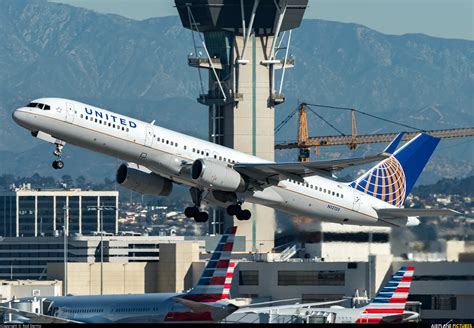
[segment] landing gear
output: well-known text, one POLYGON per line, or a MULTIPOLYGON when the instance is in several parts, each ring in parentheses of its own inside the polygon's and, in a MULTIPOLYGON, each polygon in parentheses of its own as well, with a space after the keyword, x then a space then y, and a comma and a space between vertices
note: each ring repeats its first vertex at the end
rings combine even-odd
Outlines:
POLYGON ((239 204, 236 204, 228 206, 226 210, 228 215, 233 216, 237 216, 235 217, 239 220, 249 220, 251 217, 251 212, 248 210, 242 210, 241 205, 239 204))
POLYGON ((64 167, 64 163, 61 158, 63 145, 61 144, 56 143, 55 145, 56 145, 53 155, 57 158, 54 162, 53 160, 52 167, 55 169, 61 169, 64 167))
POLYGON ((195 206, 189 207, 186 208, 184 212, 185 216, 189 218, 194 218, 195 222, 203 223, 204 222, 208 221, 209 217, 208 213, 204 211, 200 211, 200 206, 202 198, 202 190, 192 187, 190 190, 191 196, 195 206))
POLYGON ((64 166, 64 162, 60 160, 55 160, 54 162, 53 160, 52 167, 55 169, 62 169, 64 166))

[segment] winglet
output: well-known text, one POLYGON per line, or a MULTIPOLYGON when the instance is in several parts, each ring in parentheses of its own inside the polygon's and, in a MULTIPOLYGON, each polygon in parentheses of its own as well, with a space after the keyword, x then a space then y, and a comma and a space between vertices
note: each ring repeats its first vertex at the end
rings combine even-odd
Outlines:
POLYGON ((391 142, 384 150, 383 153, 389 154, 393 154, 397 148, 403 137, 404 133, 405 132, 400 132, 391 142))

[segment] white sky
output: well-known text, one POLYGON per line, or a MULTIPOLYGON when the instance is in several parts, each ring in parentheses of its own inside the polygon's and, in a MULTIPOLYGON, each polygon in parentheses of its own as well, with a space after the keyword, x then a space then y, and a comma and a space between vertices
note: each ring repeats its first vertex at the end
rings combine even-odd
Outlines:
MULTIPOLYGON (((423 33, 433 36, 449 38, 457 38, 474 40, 474 0, 309 0, 309 7, 306 12, 305 18, 316 18, 334 21, 358 23, 387 34, 423 33)), ((95 10, 104 13, 113 13, 139 20, 153 17, 177 15, 173 0, 48 0, 52 2, 59 2, 95 10)))

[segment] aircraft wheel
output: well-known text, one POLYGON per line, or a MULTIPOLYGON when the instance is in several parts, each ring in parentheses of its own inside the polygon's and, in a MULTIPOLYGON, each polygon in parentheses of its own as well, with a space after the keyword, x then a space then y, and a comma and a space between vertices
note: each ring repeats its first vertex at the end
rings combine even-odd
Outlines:
POLYGON ((62 169, 64 166, 64 162, 60 160, 58 160, 56 165, 57 165, 57 169, 62 169))
POLYGON ((231 205, 227 207, 226 211, 228 215, 232 216, 236 215, 240 212, 242 211, 240 206, 238 205, 231 205))
POLYGON ((240 212, 236 214, 237 219, 240 220, 249 220, 251 217, 251 212, 248 210, 244 210, 240 211, 240 212))
POLYGON ((206 212, 199 212, 195 217, 195 221, 201 223, 208 221, 209 217, 209 214, 206 212))
POLYGON ((189 218, 194 217, 196 217, 199 213, 199 209, 195 206, 191 207, 189 207, 185 208, 184 212, 185 216, 189 218))

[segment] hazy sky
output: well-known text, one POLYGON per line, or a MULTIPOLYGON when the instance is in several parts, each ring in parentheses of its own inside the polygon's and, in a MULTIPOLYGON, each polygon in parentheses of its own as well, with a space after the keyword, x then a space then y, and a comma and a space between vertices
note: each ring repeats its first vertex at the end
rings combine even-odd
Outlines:
MULTIPOLYGON (((422 33, 434 36, 450 38, 458 38, 474 40, 474 0, 309 0, 309 7, 306 12, 305 18, 317 18, 334 21, 359 23, 381 32, 389 34, 422 33)), ((53 2, 59 2, 87 8, 106 13, 113 13, 136 19, 143 19, 160 16, 177 15, 173 0, 49 0, 53 2)), ((245 0, 250 5, 253 1, 245 0)))

